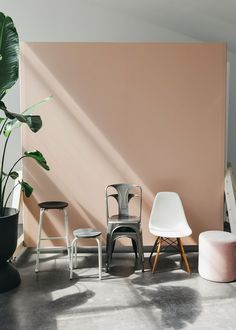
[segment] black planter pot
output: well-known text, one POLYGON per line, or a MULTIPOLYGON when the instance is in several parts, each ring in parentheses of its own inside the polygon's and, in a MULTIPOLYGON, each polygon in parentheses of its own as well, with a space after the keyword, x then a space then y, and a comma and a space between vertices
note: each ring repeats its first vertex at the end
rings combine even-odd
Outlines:
POLYGON ((8 291, 14 288, 19 285, 21 281, 19 273, 15 267, 8 261, 12 256, 16 248, 17 242, 18 223, 18 219, 19 211, 15 209, 11 208, 6 208, 4 216, 0 217, 0 293, 8 291))

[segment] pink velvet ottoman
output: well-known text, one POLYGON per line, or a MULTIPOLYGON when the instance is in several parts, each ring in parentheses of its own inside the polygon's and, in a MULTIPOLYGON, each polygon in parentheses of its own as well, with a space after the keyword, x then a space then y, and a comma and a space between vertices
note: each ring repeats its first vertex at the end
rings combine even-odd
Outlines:
POLYGON ((228 282, 236 280, 236 235, 228 232, 220 231, 207 231, 203 232, 199 235, 199 247, 198 268, 200 276, 206 279, 211 281, 222 282, 228 282))

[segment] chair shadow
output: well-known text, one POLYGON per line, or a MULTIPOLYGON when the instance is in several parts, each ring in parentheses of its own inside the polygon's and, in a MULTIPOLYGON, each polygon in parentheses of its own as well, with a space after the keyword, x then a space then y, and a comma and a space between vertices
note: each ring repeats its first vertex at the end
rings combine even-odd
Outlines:
POLYGON ((202 309, 201 304, 201 298, 197 291, 191 288, 184 286, 172 286, 160 285, 156 288, 150 287, 144 287, 138 288, 139 293, 143 298, 147 299, 148 305, 153 308, 157 308, 161 310, 161 326, 165 329, 182 329, 186 327, 190 323, 192 325, 201 312, 202 309))

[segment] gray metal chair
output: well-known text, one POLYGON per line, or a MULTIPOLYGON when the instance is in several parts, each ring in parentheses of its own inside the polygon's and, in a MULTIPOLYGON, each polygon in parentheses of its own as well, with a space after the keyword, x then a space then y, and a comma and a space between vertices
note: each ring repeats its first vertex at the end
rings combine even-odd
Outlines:
POLYGON ((122 237, 126 237, 131 238, 136 258, 138 258, 144 272, 144 265, 143 244, 141 224, 142 196, 142 189, 140 186, 132 184, 123 184, 114 184, 107 186, 106 191, 106 202, 107 224, 107 231, 106 254, 106 273, 109 270, 113 252, 115 247, 116 240, 122 237), (130 215, 129 211, 130 201, 134 198, 138 198, 137 215, 130 215), (117 203, 118 208, 116 214, 111 215, 110 198, 114 198, 117 203))

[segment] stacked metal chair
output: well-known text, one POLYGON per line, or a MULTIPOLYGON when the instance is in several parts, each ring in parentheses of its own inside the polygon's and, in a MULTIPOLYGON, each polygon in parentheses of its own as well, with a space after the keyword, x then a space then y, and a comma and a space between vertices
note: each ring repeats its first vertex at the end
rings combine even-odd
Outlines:
POLYGON ((132 184, 127 184, 124 183, 120 184, 114 184, 107 186, 106 191, 106 202, 107 224, 107 232, 106 255, 106 273, 109 270, 113 252, 115 245, 116 240, 122 237, 126 237, 131 238, 136 258, 138 258, 143 270, 144 270, 144 265, 143 244, 141 224, 142 195, 142 190, 140 186, 132 184), (138 198, 137 215, 130 215, 129 208, 129 204, 132 198, 138 198), (112 198, 117 202, 118 210, 116 214, 111 215, 110 204, 110 199, 112 198))

